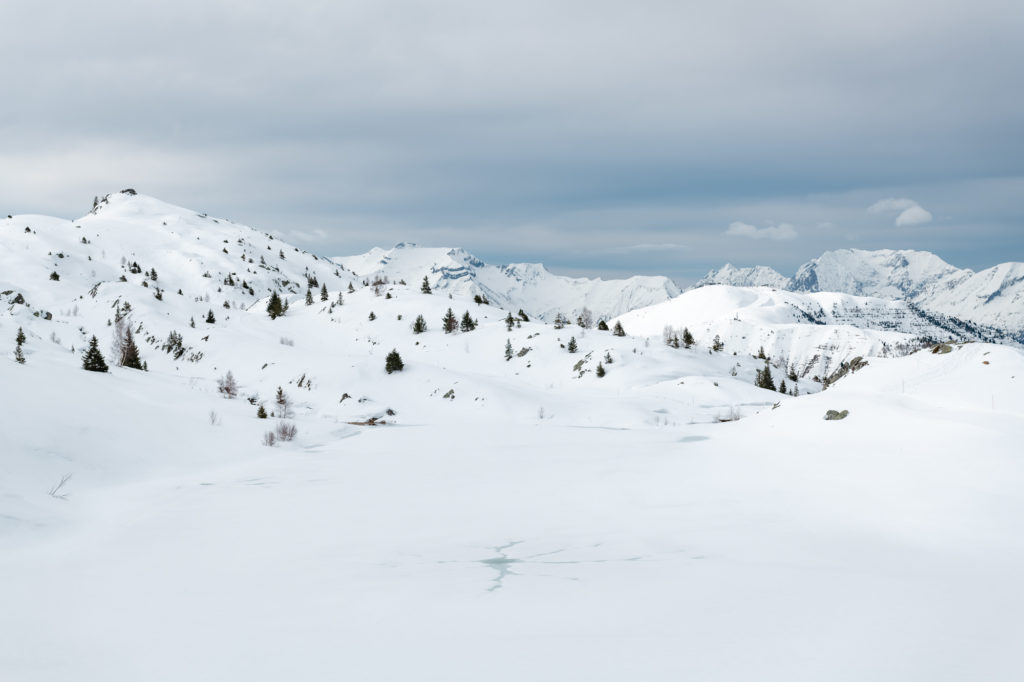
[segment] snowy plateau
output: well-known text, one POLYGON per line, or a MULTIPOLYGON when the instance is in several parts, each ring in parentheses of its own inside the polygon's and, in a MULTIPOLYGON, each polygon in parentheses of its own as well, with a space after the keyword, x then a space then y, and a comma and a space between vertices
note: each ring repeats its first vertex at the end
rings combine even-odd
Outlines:
POLYGON ((125 191, 108 195, 79 220, 20 214, 0 221, 0 679, 13 681, 434 680, 1017 681, 1024 673, 1024 354, 1021 349, 1020 263, 971 274, 915 252, 830 252, 789 279, 770 271, 738 272, 683 293, 665 277, 606 281, 558 277, 538 265, 488 266, 463 250, 402 246, 347 258, 313 255, 258 230, 125 191), (94 336, 110 371, 84 371, 83 356, 94 336), (130 329, 144 371, 117 365, 130 329), (755 386, 767 369, 783 392, 755 386), (274 319, 266 311, 275 295, 288 309, 274 319), (442 322, 450 308, 458 324, 447 334, 442 322), (393 350, 405 366, 384 367, 393 350))

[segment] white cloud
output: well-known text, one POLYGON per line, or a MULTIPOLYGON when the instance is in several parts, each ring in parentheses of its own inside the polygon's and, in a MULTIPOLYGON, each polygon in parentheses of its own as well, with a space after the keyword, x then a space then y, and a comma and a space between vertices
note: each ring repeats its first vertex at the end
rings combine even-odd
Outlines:
POLYGON ((730 224, 725 234, 729 236, 736 236, 754 239, 768 239, 778 241, 795 239, 798 235, 794 226, 787 223, 761 228, 745 223, 737 221, 730 224))
POLYGON ((913 200, 905 198, 889 198, 878 201, 867 210, 871 213, 896 213, 895 226, 904 226, 923 225, 931 222, 933 218, 932 214, 913 200))

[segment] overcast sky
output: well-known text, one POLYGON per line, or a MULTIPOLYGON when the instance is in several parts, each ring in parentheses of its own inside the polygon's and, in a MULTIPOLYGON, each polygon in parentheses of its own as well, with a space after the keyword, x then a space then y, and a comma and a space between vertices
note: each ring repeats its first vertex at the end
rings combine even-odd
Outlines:
POLYGON ((1024 256, 1024 1, 906 2, 607 0, 412 0, 91 2, 2 0, 0 7, 0 211, 78 217, 89 210, 93 196, 130 187, 170 202, 273 231, 322 256, 352 254, 406 240, 429 246, 462 246, 489 262, 543 261, 558 273, 599 275, 666 274, 686 285, 719 264, 770 264, 784 273, 832 248, 914 248, 934 251, 955 265, 979 269, 1024 256))

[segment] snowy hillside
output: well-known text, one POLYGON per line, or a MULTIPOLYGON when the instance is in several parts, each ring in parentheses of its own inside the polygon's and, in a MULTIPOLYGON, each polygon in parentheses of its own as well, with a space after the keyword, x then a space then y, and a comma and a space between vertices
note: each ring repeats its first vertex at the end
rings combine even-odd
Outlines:
POLYGON ((691 290, 670 301, 631 312, 616 318, 630 333, 662 339, 681 336, 685 328, 691 333, 697 346, 711 347, 717 337, 725 353, 747 358, 764 352, 776 367, 802 378, 826 378, 857 357, 888 357, 905 355, 927 345, 951 338, 950 330, 921 315, 905 302, 830 293, 803 294, 762 287, 737 287, 712 285, 691 290))
POLYGON ((521 309, 532 317, 552 322, 559 313, 575 320, 586 307, 595 317, 607 319, 631 310, 667 300, 679 294, 679 288, 667 277, 636 276, 623 280, 608 280, 564 277, 552 274, 541 264, 488 265, 460 248, 423 248, 412 244, 402 243, 389 250, 376 248, 365 254, 332 259, 355 273, 370 279, 381 278, 419 284, 426 276, 431 287, 443 293, 456 293, 466 296, 483 295, 493 304, 515 311, 521 309))
POLYGON ((1024 344, 1024 263, 1005 263, 977 272, 952 266, 932 253, 908 250, 876 250, 843 249, 827 252, 801 266, 793 278, 787 278, 768 267, 737 268, 728 265, 708 273, 697 285, 724 284, 736 286, 769 286, 801 292, 834 292, 908 301, 923 310, 950 318, 949 323, 966 322, 973 324, 959 325, 970 333, 968 327, 975 326, 974 337, 986 338, 996 333, 1024 344))

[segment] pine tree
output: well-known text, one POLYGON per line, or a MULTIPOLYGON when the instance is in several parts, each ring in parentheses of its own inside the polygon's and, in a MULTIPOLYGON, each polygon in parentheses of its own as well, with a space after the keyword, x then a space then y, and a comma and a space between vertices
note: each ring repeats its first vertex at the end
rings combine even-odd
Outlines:
POLYGON ((284 310, 282 304, 282 300, 275 290, 271 296, 266 309, 269 316, 272 320, 284 314, 284 310))
POLYGON ((89 347, 83 356, 83 369, 88 371, 103 372, 108 372, 108 367, 98 347, 98 340, 94 335, 89 342, 89 347))
POLYGON ((526 313, 521 309, 520 308, 517 314, 521 321, 525 322, 529 322, 529 319, 526 313))
POLYGON ((625 337, 626 333, 621 323, 617 321, 614 326, 613 331, 613 336, 625 337))
POLYGON ((347 288, 348 293, 353 293, 356 291, 352 282, 349 282, 348 289, 347 288))
POLYGON ((510 312, 508 314, 504 321, 505 321, 507 331, 511 331, 515 323, 515 320, 510 312))
POLYGON ((606 322, 603 319, 598 322, 597 326, 597 330, 602 331, 606 331, 610 330, 606 322))
POLYGON ((16 346, 20 346, 25 343, 26 337, 24 334, 23 329, 19 326, 16 338, 16 346))
POLYGON ((606 372, 605 368, 600 361, 595 371, 597 377, 602 378, 605 376, 606 372))
POLYGON ((778 387, 778 392, 785 394, 787 393, 787 389, 785 381, 785 379, 782 379, 778 387))
POLYGON ((577 343, 575 337, 571 337, 570 341, 568 342, 567 349, 569 353, 576 353, 578 349, 577 343))
POLYGON ((385 369, 388 374, 397 371, 402 371, 404 368, 404 364, 397 350, 393 349, 386 357, 385 369))
POLYGON ((724 343, 721 339, 717 333, 713 340, 712 346, 712 350, 718 352, 722 351, 724 348, 724 343))
POLYGON ((427 325, 424 318, 422 314, 417 316, 417 317, 412 326, 412 330, 415 334, 419 334, 427 331, 427 325))
POLYGON ((340 306, 344 304, 344 300, 343 297, 342 292, 339 291, 337 300, 336 304, 340 306))
POLYGON ((682 341, 684 348, 690 348, 694 345, 695 341, 693 336, 691 332, 685 326, 684 328, 682 337, 682 341))
POLYGON ((454 332, 457 329, 458 321, 451 308, 448 309, 442 321, 443 329, 446 334, 454 332))
POLYGON ((320 300, 325 303, 328 299, 328 293, 326 283, 321 285, 320 294, 320 300))
POLYGON ((371 311, 368 316, 368 320, 370 321, 374 321, 376 318, 375 312, 371 311))
POLYGON ((214 324, 216 321, 216 319, 212 310, 213 309, 210 309, 207 316, 206 317, 205 322, 209 324, 214 324))
POLYGON ((463 316, 460 323, 460 331, 465 332, 473 331, 476 325, 470 314, 466 311, 463 316))
POLYGON ((262 419, 266 419, 268 415, 263 405, 261 403, 257 410, 256 414, 257 418, 262 419))
POLYGON ((121 346, 121 356, 118 363, 120 366, 140 370, 144 368, 139 354, 139 350, 135 342, 130 326, 125 329, 124 337, 121 346))
POLYGON ((504 354, 506 361, 510 361, 514 354, 512 345, 509 339, 507 339, 504 350, 504 354))
POLYGON ((314 301, 312 292, 312 288, 308 288, 305 297, 305 303, 308 307, 312 305, 314 301))
POLYGON ((15 349, 14 356, 15 361, 20 364, 25 364, 25 357, 22 348, 21 344, 17 344, 15 349))
POLYGON ((428 276, 425 275, 421 287, 421 292, 425 294, 432 294, 432 290, 429 283, 428 276))

